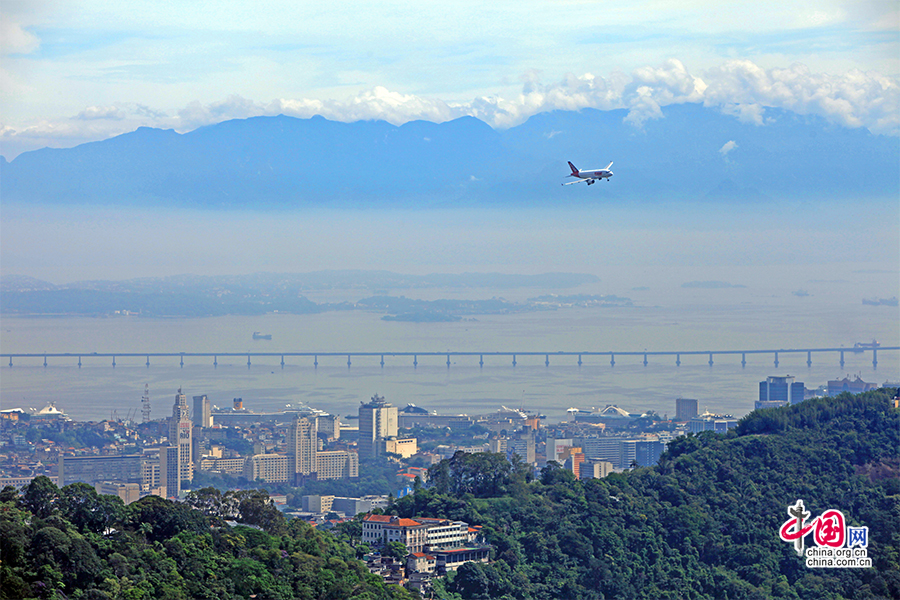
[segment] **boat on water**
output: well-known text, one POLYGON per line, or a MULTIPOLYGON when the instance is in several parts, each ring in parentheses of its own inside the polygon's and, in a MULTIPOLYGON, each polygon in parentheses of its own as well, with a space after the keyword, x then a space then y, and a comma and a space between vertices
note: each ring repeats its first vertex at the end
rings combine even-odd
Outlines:
POLYGON ((255 331, 252 336, 254 340, 271 340, 273 335, 269 334, 262 334, 261 332, 255 331))
POLYGON ((873 339, 872 342, 858 342, 854 344, 853 349, 854 351, 859 352, 870 349, 876 349, 881 346, 877 340, 873 339))

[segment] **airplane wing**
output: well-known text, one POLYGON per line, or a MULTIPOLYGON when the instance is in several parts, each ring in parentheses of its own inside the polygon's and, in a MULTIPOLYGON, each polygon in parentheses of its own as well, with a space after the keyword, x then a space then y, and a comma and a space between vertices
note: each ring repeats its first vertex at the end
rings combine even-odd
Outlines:
POLYGON ((574 181, 560 184, 564 186, 566 185, 570 185, 579 183, 587 181, 593 181, 593 178, 584 178, 586 179, 581 179, 574 181))

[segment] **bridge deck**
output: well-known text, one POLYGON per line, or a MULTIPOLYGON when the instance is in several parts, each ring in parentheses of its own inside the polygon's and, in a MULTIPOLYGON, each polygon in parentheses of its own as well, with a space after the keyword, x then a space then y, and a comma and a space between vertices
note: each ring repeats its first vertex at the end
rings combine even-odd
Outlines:
POLYGON ((649 357, 676 356, 676 365, 680 365, 681 356, 708 355, 710 367, 714 364, 713 357, 719 355, 742 355, 742 365, 746 364, 746 355, 773 354, 775 367, 779 362, 779 355, 807 353, 807 364, 811 365, 813 353, 839 353, 842 367, 846 353, 857 354, 871 353, 873 366, 877 366, 878 352, 900 350, 900 345, 874 348, 847 348, 843 347, 731 350, 595 351, 452 351, 369 351, 347 352, 258 352, 254 351, 240 352, 90 352, 0 353, 0 358, 8 359, 8 366, 13 367, 13 359, 41 358, 47 367, 49 358, 77 358, 80 367, 84 358, 112 358, 114 367, 116 358, 140 357, 146 359, 146 365, 150 367, 150 358, 161 358, 170 357, 179 358, 182 367, 187 357, 202 357, 211 358, 216 366, 219 357, 246 357, 248 366, 253 358, 280 357, 282 367, 286 357, 310 357, 318 367, 318 357, 347 357, 347 366, 351 366, 353 357, 380 357, 384 367, 384 357, 412 357, 414 367, 418 364, 418 357, 446 357, 448 368, 453 357, 479 357, 479 365, 483 367, 484 357, 508 356, 515 366, 518 357, 543 356, 548 367, 551 357, 578 357, 578 365, 582 364, 583 357, 609 356, 611 365, 615 365, 616 356, 641 356, 646 366, 649 357))

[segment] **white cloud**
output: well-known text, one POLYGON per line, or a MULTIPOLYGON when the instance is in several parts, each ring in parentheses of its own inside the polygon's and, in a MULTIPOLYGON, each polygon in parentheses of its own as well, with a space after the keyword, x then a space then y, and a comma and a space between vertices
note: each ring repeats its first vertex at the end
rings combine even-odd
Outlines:
POLYGON ((28 54, 37 50, 40 46, 40 41, 38 37, 24 29, 21 24, 4 15, 0 20, 0 53, 5 56, 12 54, 28 54))
POLYGON ((82 120, 93 120, 102 119, 121 120, 124 116, 122 112, 115 106, 102 107, 94 106, 90 106, 79 112, 76 118, 82 120))
POLYGON ((762 107, 782 108, 801 114, 818 114, 833 122, 849 127, 866 127, 874 132, 896 135, 900 132, 900 80, 876 73, 853 70, 841 75, 811 73, 806 66, 797 63, 788 68, 764 69, 747 60, 736 60, 706 71, 705 78, 709 85, 701 98, 706 105, 724 107, 726 112, 757 123, 762 123, 762 107))
POLYGON ((719 150, 719 153, 725 156, 732 150, 738 146, 734 140, 726 142, 719 150))

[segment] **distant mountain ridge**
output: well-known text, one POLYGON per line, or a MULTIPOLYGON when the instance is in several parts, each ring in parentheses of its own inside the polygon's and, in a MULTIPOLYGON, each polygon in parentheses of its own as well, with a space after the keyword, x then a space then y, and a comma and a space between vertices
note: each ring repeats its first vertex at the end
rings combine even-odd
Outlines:
POLYGON ((201 276, 188 274, 163 277, 149 277, 121 280, 78 281, 59 285, 22 275, 0 275, 0 291, 13 292, 45 291, 67 289, 107 291, 174 291, 218 289, 228 287, 267 293, 280 289, 287 289, 302 292, 338 289, 411 289, 442 288, 490 288, 497 289, 534 288, 565 289, 601 281, 595 274, 552 272, 532 275, 493 273, 436 273, 424 275, 403 274, 384 270, 327 270, 304 273, 278 273, 262 272, 246 275, 201 276))
POLYGON ((663 118, 644 122, 640 129, 624 121, 626 110, 555 111, 536 115, 520 125, 501 132, 470 116, 443 123, 413 121, 397 127, 384 121, 334 122, 321 117, 302 119, 282 115, 227 121, 185 133, 144 127, 110 139, 66 149, 45 149, 24 153, 10 162, 0 160, 3 203, 66 205, 140 205, 206 208, 429 207, 531 205, 632 200, 650 202, 669 199, 691 199, 718 202, 795 198, 895 198, 900 192, 900 139, 833 125, 821 118, 768 108, 764 125, 748 124, 697 103, 665 106, 663 118), (560 187, 568 172, 567 159, 584 169, 604 166, 613 159, 614 178, 589 189, 578 186, 560 187))
MULTIPOLYGON (((399 291, 441 288, 470 289, 513 289, 520 288, 565 289, 599 281, 596 276, 576 273, 549 273, 534 275, 512 275, 481 273, 406 275, 383 271, 344 270, 294 274, 262 273, 232 276, 196 276, 184 275, 160 278, 144 278, 121 281, 84 281, 58 285, 23 276, 0 276, 0 314, 39 314, 98 315, 129 314, 160 317, 167 316, 257 315, 271 312, 309 314, 338 310, 366 310, 405 315, 392 320, 438 321, 457 320, 463 316, 477 314, 504 314, 529 310, 546 310, 547 305, 513 303, 502 298, 470 300, 418 300, 390 294, 390 290, 399 291), (361 298, 353 302, 313 302, 304 295, 309 292, 335 289, 354 290, 361 298)), ((610 297, 603 305, 630 305, 630 299, 610 297)))

